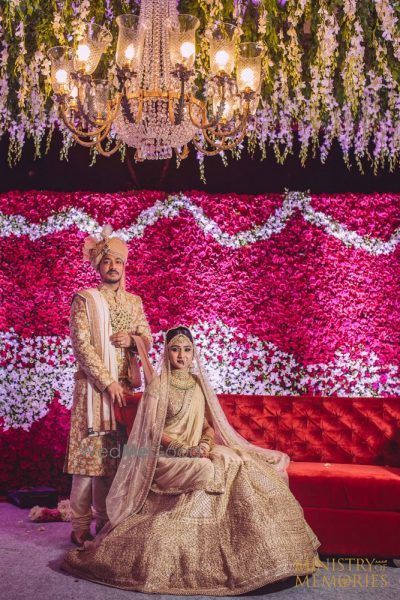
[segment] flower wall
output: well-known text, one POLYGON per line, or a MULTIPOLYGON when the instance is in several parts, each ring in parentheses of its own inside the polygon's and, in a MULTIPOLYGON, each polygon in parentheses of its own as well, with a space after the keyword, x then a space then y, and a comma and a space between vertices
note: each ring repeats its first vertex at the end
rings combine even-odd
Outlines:
POLYGON ((130 254, 127 272, 127 289, 141 295, 155 340, 152 358, 156 364, 165 330, 182 322, 191 325, 217 392, 282 395, 396 396, 400 394, 399 350, 400 346, 400 296, 399 292, 400 196, 395 194, 315 196, 294 192, 262 196, 212 195, 196 192, 169 196, 160 192, 133 192, 116 194, 33 192, 10 192, 0 196, 0 287, 2 291, 0 310, 0 417, 3 430, 0 441, 3 459, 0 487, 49 481, 58 483, 65 446, 72 395, 74 363, 68 335, 68 309, 75 290, 96 284, 97 276, 81 259, 83 238, 109 221, 129 243, 130 254))

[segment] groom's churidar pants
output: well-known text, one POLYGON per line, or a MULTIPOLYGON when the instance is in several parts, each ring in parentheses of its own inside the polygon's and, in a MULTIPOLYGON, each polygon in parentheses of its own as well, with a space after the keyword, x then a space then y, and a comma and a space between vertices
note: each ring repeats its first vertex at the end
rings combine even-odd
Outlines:
POLYGON ((90 529, 91 520, 94 516, 96 523, 96 531, 97 533, 108 520, 106 508, 106 498, 114 476, 90 476, 74 474, 72 480, 72 486, 70 498, 71 516, 72 531, 85 530, 90 529))

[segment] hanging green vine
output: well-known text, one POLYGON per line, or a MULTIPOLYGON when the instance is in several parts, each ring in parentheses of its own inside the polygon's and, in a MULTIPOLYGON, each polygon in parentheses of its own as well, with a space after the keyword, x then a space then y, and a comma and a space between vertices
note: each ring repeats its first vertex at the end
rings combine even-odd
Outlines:
MULTIPOLYGON (((207 42, 203 32, 217 19, 236 23, 243 41, 262 41, 266 49, 263 65, 262 101, 256 119, 249 129, 248 144, 252 155, 263 158, 269 146, 273 148, 277 161, 283 162, 299 143, 299 158, 304 165, 310 152, 325 160, 335 139, 341 145, 344 159, 349 166, 355 161, 361 170, 367 162, 371 163, 375 171, 386 164, 394 170, 400 155, 400 12, 399 3, 389 0, 182 0, 179 4, 179 11, 197 15, 200 20, 196 66, 203 78, 207 71, 207 42)), ((9 141, 9 164, 13 165, 20 159, 26 140, 33 139, 35 156, 39 157, 49 149, 53 132, 63 128, 52 100, 47 50, 54 45, 72 44, 76 34, 89 19, 105 25, 112 31, 114 42, 99 65, 99 76, 104 75, 115 51, 117 32, 115 17, 122 13, 139 11, 140 0, 3 0, 0 7, 0 137, 7 134, 9 141)), ((73 142, 64 129, 62 157, 66 155, 73 142)), ((235 159, 240 155, 240 148, 235 151, 235 159)))

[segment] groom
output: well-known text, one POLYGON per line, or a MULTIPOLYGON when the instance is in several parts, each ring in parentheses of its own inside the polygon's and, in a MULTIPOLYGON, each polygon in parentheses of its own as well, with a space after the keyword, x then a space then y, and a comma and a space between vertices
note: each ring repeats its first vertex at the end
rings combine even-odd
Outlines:
POLYGON ((90 532, 93 507, 97 533, 108 520, 105 501, 118 465, 119 451, 123 439, 122 432, 118 430, 114 414, 114 404, 124 405, 123 390, 130 390, 129 368, 130 358, 137 350, 133 336, 141 336, 148 351, 152 341, 150 329, 144 313, 141 298, 125 291, 125 268, 128 255, 128 247, 122 239, 111 237, 112 229, 106 225, 100 239, 89 237, 85 239, 84 256, 100 275, 101 283, 98 287, 77 292, 72 301, 70 317, 70 336, 78 369, 76 373, 69 439, 64 471, 73 475, 70 500, 72 529, 71 541, 81 547, 86 540, 93 539, 90 532))

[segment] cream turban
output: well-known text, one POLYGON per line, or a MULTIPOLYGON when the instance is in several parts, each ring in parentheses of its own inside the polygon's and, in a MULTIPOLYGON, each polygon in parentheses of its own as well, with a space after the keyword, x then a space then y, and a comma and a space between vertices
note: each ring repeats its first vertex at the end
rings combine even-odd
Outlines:
POLYGON ((121 258, 126 265, 129 249, 125 241, 117 237, 110 237, 113 231, 111 225, 106 225, 103 229, 99 237, 93 236, 86 237, 84 241, 83 255, 85 260, 89 261, 94 269, 97 270, 102 259, 105 255, 109 254, 113 256, 121 258))

